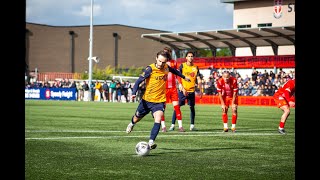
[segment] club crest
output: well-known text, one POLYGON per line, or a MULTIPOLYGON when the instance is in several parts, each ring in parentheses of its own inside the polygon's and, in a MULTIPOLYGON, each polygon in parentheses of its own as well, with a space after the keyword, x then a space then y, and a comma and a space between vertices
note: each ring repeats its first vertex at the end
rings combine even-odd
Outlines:
POLYGON ((283 0, 274 0, 273 14, 276 19, 280 19, 278 18, 282 17, 282 6, 283 0))

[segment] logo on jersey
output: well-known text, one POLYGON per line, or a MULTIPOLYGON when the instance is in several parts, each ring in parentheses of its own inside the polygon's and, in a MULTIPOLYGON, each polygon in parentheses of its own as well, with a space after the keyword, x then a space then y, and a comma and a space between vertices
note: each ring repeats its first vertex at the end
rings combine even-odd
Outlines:
POLYGON ((282 6, 283 0, 274 0, 274 3, 273 14, 276 19, 280 19, 278 18, 282 17, 282 6))
POLYGON ((155 79, 158 80, 165 80, 166 82, 167 78, 167 75, 162 75, 164 76, 156 76, 155 79))

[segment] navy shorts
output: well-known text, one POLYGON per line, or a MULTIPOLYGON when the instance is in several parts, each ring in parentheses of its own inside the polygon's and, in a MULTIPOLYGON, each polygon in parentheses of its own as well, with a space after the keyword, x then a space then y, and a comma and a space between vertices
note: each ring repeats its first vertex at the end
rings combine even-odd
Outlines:
POLYGON ((164 113, 165 109, 165 102, 157 103, 150 102, 146 101, 143 99, 141 99, 141 100, 135 114, 136 117, 141 118, 148 114, 151 110, 152 114, 153 117, 153 113, 157 111, 163 111, 164 113))
POLYGON ((179 101, 179 105, 181 106, 185 105, 185 102, 186 98, 188 101, 188 105, 191 106, 195 106, 195 92, 188 92, 188 95, 186 96, 185 97, 182 91, 178 91, 179 101))

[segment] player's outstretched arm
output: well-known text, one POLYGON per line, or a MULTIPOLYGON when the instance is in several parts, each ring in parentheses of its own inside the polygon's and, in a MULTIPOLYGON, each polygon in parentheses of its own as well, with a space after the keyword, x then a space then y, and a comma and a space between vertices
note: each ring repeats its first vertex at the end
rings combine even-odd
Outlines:
POLYGON ((136 81, 133 87, 132 93, 132 98, 134 98, 133 96, 136 96, 136 94, 138 90, 139 86, 146 78, 150 77, 151 71, 152 73, 152 68, 149 66, 147 66, 143 73, 142 73, 136 81))
POLYGON ((169 70, 169 72, 173 73, 173 74, 177 75, 185 80, 189 82, 191 81, 188 77, 184 76, 181 72, 175 69, 170 67, 171 66, 168 66, 169 70))

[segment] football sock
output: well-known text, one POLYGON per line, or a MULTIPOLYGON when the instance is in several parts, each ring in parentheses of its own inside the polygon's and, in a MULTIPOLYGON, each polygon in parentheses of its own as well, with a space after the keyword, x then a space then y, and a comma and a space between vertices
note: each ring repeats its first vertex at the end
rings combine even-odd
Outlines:
POLYGON ((228 123, 228 117, 226 113, 223 113, 222 116, 223 123, 228 123))
POLYGON ((228 123, 224 123, 224 128, 228 128, 228 123))
POLYGON ((232 128, 235 128, 236 124, 233 124, 232 122, 232 128))
POLYGON ((135 124, 133 118, 134 120, 134 116, 132 116, 131 122, 133 126, 135 124))
POLYGON ((161 124, 162 128, 166 127, 165 122, 166 121, 161 121, 161 124))
POLYGON ((175 124, 171 124, 171 127, 175 127, 175 124))
POLYGON ((182 120, 178 120, 178 123, 180 129, 182 126, 182 120))
POLYGON ((280 121, 279 128, 284 128, 285 124, 285 123, 280 121))
POLYGON ((181 120, 182 118, 181 109, 180 111, 180 107, 181 106, 177 105, 175 107, 174 105, 174 110, 176 113, 176 119, 181 120))
POLYGON ((195 110, 194 106, 190 106, 190 112, 191 110, 190 117, 191 123, 189 124, 194 124, 195 114, 195 110))
POLYGON ((150 139, 148 144, 153 144, 154 140, 150 139))
POLYGON ((160 128, 160 123, 154 123, 154 125, 151 131, 150 138, 150 139, 155 140, 159 132, 160 128))
POLYGON ((191 123, 190 128, 194 128, 194 124, 192 124, 191 123))
POLYGON ((233 114, 232 117, 232 124, 236 124, 237 120, 237 115, 233 114))
POLYGON ((161 117, 161 121, 165 121, 165 116, 164 115, 161 117))
POLYGON ((175 124, 176 118, 176 111, 174 109, 172 117, 172 124, 175 124))

